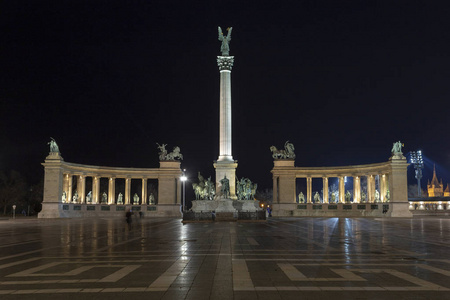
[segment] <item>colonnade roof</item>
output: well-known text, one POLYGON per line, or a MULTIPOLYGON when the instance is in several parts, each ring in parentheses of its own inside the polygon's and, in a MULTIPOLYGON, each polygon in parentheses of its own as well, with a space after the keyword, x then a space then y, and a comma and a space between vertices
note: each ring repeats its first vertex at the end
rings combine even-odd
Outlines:
POLYGON ((387 174, 391 173, 391 163, 389 160, 388 162, 360 165, 339 166, 323 167, 305 167, 283 166, 275 166, 272 170, 273 175, 278 176, 294 176, 298 178, 313 177, 330 177, 353 176, 365 176, 387 174))
POLYGON ((61 162, 61 167, 64 174, 79 175, 96 177, 129 178, 140 178, 157 179, 163 177, 177 177, 181 176, 180 162, 172 162, 175 163, 163 168, 138 168, 116 167, 99 166, 79 164, 65 162, 61 162))

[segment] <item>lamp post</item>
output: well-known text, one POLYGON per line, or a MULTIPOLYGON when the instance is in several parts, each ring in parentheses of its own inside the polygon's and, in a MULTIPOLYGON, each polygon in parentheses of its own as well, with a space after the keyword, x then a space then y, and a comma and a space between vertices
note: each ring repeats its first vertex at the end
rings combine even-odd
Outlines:
POLYGON ((183 169, 182 176, 180 178, 181 182, 182 180, 183 186, 183 204, 182 211, 184 214, 185 208, 185 183, 187 179, 186 175, 185 173, 186 169, 183 169))
POLYGON ((16 205, 14 205, 12 206, 13 210, 13 219, 15 219, 15 213, 16 205))
POLYGON ((415 178, 417 179, 418 185, 418 197, 421 197, 421 189, 420 180, 422 177, 422 170, 424 166, 423 163, 423 158, 421 150, 417 150, 419 151, 411 151, 411 163, 414 164, 415 172, 415 178))

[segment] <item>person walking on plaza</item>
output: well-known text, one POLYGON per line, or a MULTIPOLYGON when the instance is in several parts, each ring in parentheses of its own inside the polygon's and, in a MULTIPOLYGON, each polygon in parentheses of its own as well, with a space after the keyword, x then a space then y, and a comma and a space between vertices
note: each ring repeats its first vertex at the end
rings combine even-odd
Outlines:
POLYGON ((127 210, 126 215, 126 222, 128 225, 128 227, 131 231, 132 225, 132 218, 133 212, 132 214, 131 210, 127 210))

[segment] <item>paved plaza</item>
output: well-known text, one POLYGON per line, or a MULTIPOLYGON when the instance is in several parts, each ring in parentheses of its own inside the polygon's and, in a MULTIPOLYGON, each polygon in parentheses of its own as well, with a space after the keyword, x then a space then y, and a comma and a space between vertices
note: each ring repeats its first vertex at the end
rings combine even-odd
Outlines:
POLYGON ((0 299, 248 299, 450 299, 450 219, 332 218, 305 218, 271 219, 266 222, 252 223, 228 222, 182 224, 179 219, 144 219, 133 224, 133 228, 129 231, 124 219, 30 219, 0 220, 0 299))

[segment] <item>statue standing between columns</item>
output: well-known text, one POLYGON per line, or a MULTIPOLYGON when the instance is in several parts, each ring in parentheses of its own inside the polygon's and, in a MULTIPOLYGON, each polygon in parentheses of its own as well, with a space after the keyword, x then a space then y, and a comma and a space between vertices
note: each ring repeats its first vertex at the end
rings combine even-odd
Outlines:
POLYGON ((229 56, 229 42, 231 41, 231 37, 232 27, 227 28, 228 34, 227 32, 227 36, 224 36, 220 26, 218 28, 218 35, 219 33, 218 40, 222 42, 221 49, 222 56, 229 56))

